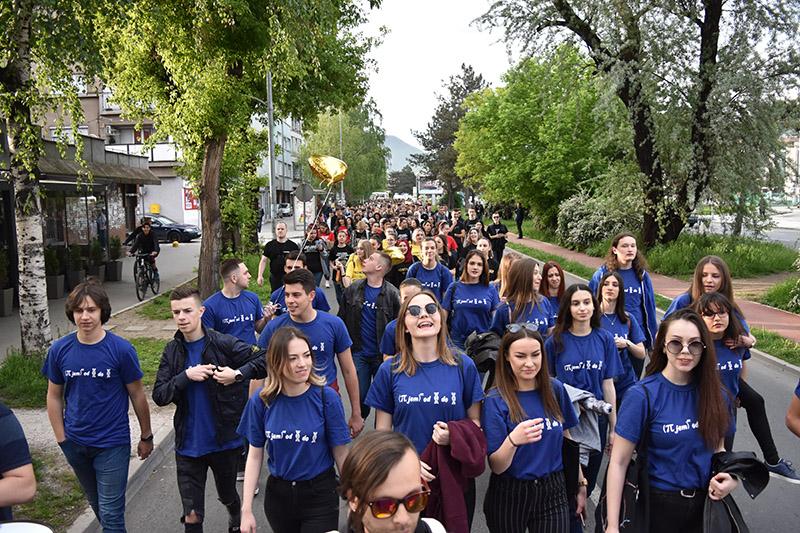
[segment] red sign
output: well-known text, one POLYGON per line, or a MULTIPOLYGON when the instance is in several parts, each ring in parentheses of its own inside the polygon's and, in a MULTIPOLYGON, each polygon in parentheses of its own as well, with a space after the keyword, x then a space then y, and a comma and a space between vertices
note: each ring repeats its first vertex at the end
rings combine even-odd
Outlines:
POLYGON ((199 198, 196 196, 191 188, 184 188, 184 210, 200 210, 200 205, 199 198))

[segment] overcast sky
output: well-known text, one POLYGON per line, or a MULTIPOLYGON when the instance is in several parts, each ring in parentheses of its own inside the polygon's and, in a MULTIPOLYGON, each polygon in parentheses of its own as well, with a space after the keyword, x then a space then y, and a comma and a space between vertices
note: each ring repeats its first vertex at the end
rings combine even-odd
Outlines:
POLYGON ((372 52, 371 57, 376 60, 378 71, 370 74, 370 92, 383 116, 383 126, 387 134, 394 135, 411 144, 419 146, 410 131, 424 129, 431 118, 436 105, 435 95, 442 92, 442 81, 459 72, 461 63, 471 64, 491 85, 498 85, 501 76, 510 66, 504 44, 497 42, 500 34, 480 31, 469 23, 485 12, 490 4, 489 0, 383 0, 380 9, 371 11, 370 20, 364 31, 374 36, 381 25, 390 29, 382 45, 372 52))

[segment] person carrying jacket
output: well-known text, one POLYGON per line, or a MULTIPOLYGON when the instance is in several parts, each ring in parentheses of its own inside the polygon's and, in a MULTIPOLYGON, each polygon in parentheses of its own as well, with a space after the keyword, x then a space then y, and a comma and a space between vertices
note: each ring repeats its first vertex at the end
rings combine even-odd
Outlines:
POLYGON ((174 319, 178 329, 174 339, 167 344, 162 355, 153 391, 153 401, 161 407, 173 402, 177 406, 174 417, 177 480, 183 506, 182 520, 186 532, 199 533, 203 531, 205 484, 208 467, 213 471, 219 498, 229 513, 229 532, 239 532, 241 502, 236 489, 237 465, 244 443, 235 430, 247 399, 245 389, 241 384, 246 380, 266 377, 266 363, 263 350, 229 335, 205 328, 202 323, 203 307, 199 292, 194 287, 180 287, 170 294, 170 303, 174 319))
POLYGON ((352 351, 358 378, 362 417, 369 415, 369 408, 364 402, 371 383, 383 360, 380 348, 382 337, 388 323, 397 317, 400 306, 400 292, 385 279, 392 266, 390 256, 383 252, 374 252, 363 260, 363 269, 366 279, 354 281, 344 292, 342 305, 339 310, 339 316, 344 322, 353 341, 352 351))

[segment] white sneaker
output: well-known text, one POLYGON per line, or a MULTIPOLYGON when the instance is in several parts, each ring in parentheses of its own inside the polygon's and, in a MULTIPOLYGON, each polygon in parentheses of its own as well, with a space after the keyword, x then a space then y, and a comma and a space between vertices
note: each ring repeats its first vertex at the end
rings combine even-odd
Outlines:
POLYGON ((254 491, 254 496, 257 496, 258 495, 260 491, 259 487, 256 487, 254 491))
POLYGON ((330 283, 327 279, 325 282, 325 288, 330 288, 330 283))

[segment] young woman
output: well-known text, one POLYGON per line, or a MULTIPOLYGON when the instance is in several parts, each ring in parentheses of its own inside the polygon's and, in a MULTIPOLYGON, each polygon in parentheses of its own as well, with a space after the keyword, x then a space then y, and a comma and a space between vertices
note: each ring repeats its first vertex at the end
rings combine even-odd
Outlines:
POLYGON ((477 250, 483 253, 487 260, 487 264, 489 275, 489 282, 491 283, 497 279, 498 271, 498 264, 494 257, 492 248, 488 238, 480 238, 477 245, 477 250))
POLYGON ((307 228, 307 238, 306 243, 302 251, 306 257, 306 267, 313 273, 317 287, 320 286, 323 276, 323 261, 322 256, 323 252, 327 254, 327 247, 324 241, 318 237, 317 229, 313 224, 307 228))
MULTIPOLYGON (((569 509, 563 469, 562 447, 563 439, 578 422, 567 392, 561 382, 549 376, 543 340, 538 332, 520 326, 513 332, 507 332, 503 337, 498 353, 495 375, 496 386, 490 390, 484 401, 481 420, 488 446, 488 460, 492 473, 483 505, 489 532, 508 533, 541 532, 568 533, 570 524, 569 509)), ((586 497, 586 487, 581 487, 577 509, 582 512, 586 497)))
POLYGON ((503 255, 498 268, 498 275, 495 284, 502 303, 507 301, 508 284, 507 282, 512 264, 521 258, 520 254, 512 253, 508 253, 503 255))
POLYGON ((646 353, 643 342, 645 337, 635 318, 629 316, 625 309, 624 283, 621 276, 618 272, 608 272, 601 277, 597 298, 599 302, 601 313, 600 317, 601 327, 612 335, 621 360, 623 373, 614 380, 618 409, 626 392, 637 380, 632 364, 633 359, 644 359, 646 353))
POLYGON ((467 237, 463 243, 460 252, 460 259, 465 258, 468 252, 477 248, 478 241, 481 236, 477 229, 471 228, 467 233, 467 237))
POLYGON ((454 238, 449 234, 450 230, 450 226, 449 222, 445 220, 440 220, 436 225, 436 234, 445 236, 446 241, 448 250, 450 253, 454 253, 458 251, 458 244, 454 238))
POLYGON ((367 278, 363 271, 363 262, 367 257, 371 256, 374 250, 370 241, 365 239, 360 241, 356 247, 354 253, 350 255, 345 268, 345 273, 343 279, 343 285, 346 289, 353 281, 367 278))
POLYGON ((434 238, 436 245, 437 253, 439 262, 445 266, 454 274, 457 265, 456 254, 451 252, 448 247, 446 237, 442 235, 436 235, 434 238))
POLYGON ((397 247, 403 255, 403 261, 393 265, 386 279, 393 285, 399 289, 400 284, 406 277, 409 268, 414 262, 408 242, 404 236, 397 241, 397 247))
MULTIPOLYGON (((546 340, 545 344, 550 372, 562 382, 591 393, 599 400, 603 400, 613 406, 609 416, 598 414, 598 424, 601 450, 605 449, 609 434, 613 435, 616 419, 616 393, 613 380, 622 373, 622 363, 611 334, 601 328, 599 308, 593 295, 588 286, 583 284, 574 284, 567 288, 562 298, 554 331, 551 337, 546 340)), ((588 466, 585 472, 588 483, 587 494, 592 494, 602 460, 602 451, 590 453, 588 466)))
POLYGON ((424 241, 425 237, 424 231, 420 228, 415 228, 412 233, 411 250, 412 254, 418 261, 422 261, 423 257, 422 250, 422 242, 424 241))
POLYGON ((554 261, 547 261, 542 267, 542 280, 539 288, 539 292, 548 299, 552 309, 555 314, 554 319, 557 317, 557 313, 560 306, 560 301, 565 289, 565 277, 564 272, 560 264, 554 261))
POLYGON ((431 221, 429 220, 425 220, 427 221, 423 222, 422 227, 424 233, 426 237, 432 237, 433 235, 433 225, 431 221))
POLYGON ((264 511, 271 528, 277 533, 308 532, 326 532, 338 528, 338 498, 334 461, 340 471, 347 452, 350 435, 341 400, 336 392, 325 384, 324 378, 314 373, 313 352, 308 338, 296 328, 286 327, 277 330, 271 340, 267 357, 268 376, 263 388, 249 399, 237 431, 250 443, 245 472, 241 532, 254 533, 257 529, 252 507, 254 492, 258 482, 265 446, 268 454, 267 466, 270 473, 266 486, 264 511))
POLYGON ((650 481, 650 509, 649 532, 654 533, 670 532, 699 533, 703 531, 702 518, 706 497, 716 500, 724 499, 738 484, 730 475, 722 473, 712 477, 712 454, 723 450, 723 439, 729 428, 730 417, 719 376, 713 344, 703 320, 693 310, 685 309, 673 314, 661 323, 644 379, 631 388, 620 410, 607 477, 607 533, 618 533, 621 496, 627 467, 637 444, 643 438, 648 439, 648 466, 650 481))
POLYGON ((522 258, 512 264, 507 281, 502 287, 507 301, 497 308, 492 322, 491 329, 501 336, 505 333, 506 326, 511 323, 531 323, 544 336, 549 333, 554 324, 553 317, 548 301, 537 292, 541 281, 541 276, 538 263, 530 258, 522 258))
POLYGON ((422 244, 422 261, 414 264, 410 267, 407 273, 407 278, 416 278, 421 282, 422 286, 431 290, 440 303, 444 293, 453 281, 453 276, 449 269, 437 261, 439 260, 436 252, 436 244, 434 238, 426 238, 422 244))
MULTIPOLYGON (((611 246, 603 265, 597 270, 590 281, 589 286, 594 295, 597 291, 600 278, 608 271, 618 271, 621 275, 624 282, 626 311, 639 322, 645 336, 645 347, 651 351, 657 328, 657 321, 655 303, 655 295, 651 280, 647 270, 646 260, 638 249, 635 237, 629 233, 620 233, 612 239, 611 246)), ((636 359, 632 362, 637 379, 641 375, 644 364, 643 360, 636 359)))
POLYGON ((329 257, 330 265, 330 269, 333 274, 334 284, 337 301, 341 306, 344 288, 343 279, 346 274, 346 266, 350 256, 354 253, 354 249, 348 243, 349 235, 346 229, 342 228, 337 233, 337 241, 330 250, 329 257))
POLYGON ((369 235, 368 231, 368 227, 366 223, 362 218, 356 222, 355 226, 355 230, 353 232, 353 241, 358 242, 368 239, 369 235))
POLYGON ((464 350, 466 338, 474 331, 481 333, 489 330, 494 310, 500 305, 499 298, 495 287, 489 284, 487 259, 483 254, 475 249, 467 254, 464 268, 459 280, 451 284, 445 293, 441 303, 445 313, 445 318, 452 341, 457 348, 464 350))
MULTIPOLYGON (((447 446, 451 440, 447 422, 469 419, 479 426, 480 405, 483 395, 477 369, 470 357, 456 357, 449 347, 443 312, 434 294, 426 289, 407 300, 401 305, 396 333, 398 355, 384 362, 379 369, 367 394, 366 404, 376 409, 375 426, 377 430, 393 430, 405 434, 412 442, 420 455, 431 440, 440 445, 447 446), (423 402, 412 401, 418 398, 429 398, 423 402)), ((465 494, 465 502, 470 523, 475 504, 475 485, 473 479, 465 494)), ((422 462, 422 476, 427 482, 433 479, 429 466, 422 462)))

